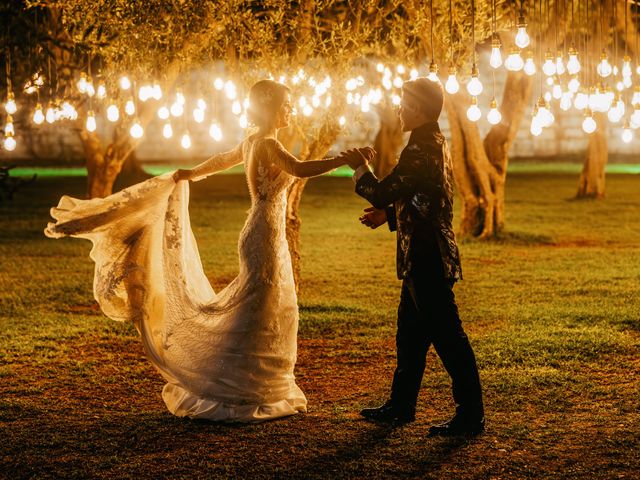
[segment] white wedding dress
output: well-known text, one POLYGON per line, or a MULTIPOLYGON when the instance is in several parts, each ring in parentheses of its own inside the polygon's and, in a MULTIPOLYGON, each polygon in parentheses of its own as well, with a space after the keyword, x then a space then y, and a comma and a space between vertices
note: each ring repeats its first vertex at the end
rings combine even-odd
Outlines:
POLYGON ((114 320, 132 321, 140 333, 147 356, 167 381, 162 394, 169 411, 176 415, 220 421, 252 422, 272 419, 306 411, 306 398, 293 378, 297 345, 298 309, 290 256, 285 235, 286 190, 294 179, 287 171, 291 165, 288 155, 274 139, 256 139, 249 138, 232 151, 211 158, 202 172, 207 175, 244 161, 252 204, 239 239, 239 275, 220 291, 214 292, 203 270, 188 214, 189 185, 187 181, 175 182, 169 173, 122 190, 104 199, 80 200, 65 196, 51 212, 57 223, 48 224, 45 235, 56 238, 70 236, 89 239, 94 243, 90 255, 95 262, 94 295, 106 315, 114 320))

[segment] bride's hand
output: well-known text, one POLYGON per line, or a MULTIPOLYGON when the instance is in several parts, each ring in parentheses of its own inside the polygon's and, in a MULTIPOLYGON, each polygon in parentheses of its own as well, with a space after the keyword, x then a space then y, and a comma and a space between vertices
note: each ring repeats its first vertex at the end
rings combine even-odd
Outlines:
POLYGON ((179 169, 174 172, 173 177, 173 181, 178 182, 184 180, 190 180, 191 178, 191 170, 185 169, 179 169))

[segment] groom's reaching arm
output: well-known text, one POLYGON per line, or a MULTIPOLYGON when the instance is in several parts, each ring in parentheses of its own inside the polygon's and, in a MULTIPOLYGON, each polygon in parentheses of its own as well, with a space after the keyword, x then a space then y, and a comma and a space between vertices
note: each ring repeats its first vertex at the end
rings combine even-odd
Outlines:
MULTIPOLYGON (((386 209, 400 198, 410 196, 415 192, 416 186, 419 182, 417 172, 413 172, 404 165, 398 164, 389 175, 379 181, 367 165, 360 166, 354 173, 354 178, 356 182, 355 192, 370 202, 375 208, 382 209, 386 209)), ((395 220, 395 212, 393 212, 393 220, 395 220)), ((387 214, 389 219, 389 210, 387 214)))

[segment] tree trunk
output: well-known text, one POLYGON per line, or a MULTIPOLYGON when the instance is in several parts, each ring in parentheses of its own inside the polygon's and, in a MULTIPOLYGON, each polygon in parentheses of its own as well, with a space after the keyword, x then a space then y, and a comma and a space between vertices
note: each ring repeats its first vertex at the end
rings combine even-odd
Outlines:
POLYGON ((113 186, 117 177, 121 171, 124 163, 131 154, 134 148, 131 144, 126 133, 122 127, 118 127, 114 133, 114 138, 111 144, 105 149, 103 149, 102 143, 97 135, 89 132, 84 129, 79 129, 79 134, 83 144, 85 155, 88 174, 87 179, 87 198, 103 198, 111 194, 113 190, 113 186))
POLYGON ((502 114, 501 122, 493 126, 485 138, 483 143, 489 162, 495 170, 495 193, 496 197, 495 216, 495 234, 499 234, 504 229, 505 223, 505 187, 508 162, 508 153, 520 127, 527 106, 531 95, 532 83, 532 78, 521 72, 513 72, 509 71, 506 79, 502 101, 499 107, 502 114))
POLYGON ((496 232, 496 209, 497 201, 496 186, 499 180, 499 176, 487 157, 476 123, 469 121, 466 116, 467 101, 459 95, 448 95, 445 103, 451 130, 452 142, 452 158, 456 183, 462 202, 462 216, 460 226, 460 234, 462 238, 470 236, 484 238, 495 236, 496 232))
MULTIPOLYGON (((287 193, 286 228, 286 234, 290 253, 292 261, 292 266, 297 293, 299 292, 301 279, 300 232, 302 222, 299 211, 300 202, 303 192, 309 178, 296 178, 287 193)), ((327 152, 336 139, 340 131, 339 126, 335 123, 326 123, 320 130, 315 140, 307 147, 303 139, 303 147, 300 155, 300 159, 307 160, 322 158, 327 152)), ((290 147, 295 141, 295 136, 288 132, 284 144, 290 147)))
POLYGON ((578 187, 577 198, 588 198, 599 199, 604 197, 605 193, 605 169, 608 159, 607 123, 604 114, 598 112, 593 115, 597 125, 596 131, 589 135, 589 143, 586 157, 580 177, 578 187))
POLYGON ((403 141, 403 134, 401 125, 398 117, 395 111, 386 101, 385 104, 380 106, 378 110, 380 121, 380 127, 376 136, 373 147, 377 153, 374 163, 374 172, 378 178, 382 178, 389 174, 397 162, 398 153, 403 141))

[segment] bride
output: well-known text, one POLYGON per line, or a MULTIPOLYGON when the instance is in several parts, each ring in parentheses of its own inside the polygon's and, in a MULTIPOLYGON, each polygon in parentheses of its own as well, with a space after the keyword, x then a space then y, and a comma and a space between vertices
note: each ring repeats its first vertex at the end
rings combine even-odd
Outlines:
POLYGON ((288 126, 292 109, 288 87, 272 80, 260 80, 251 87, 249 117, 258 130, 230 151, 216 155, 190 170, 181 170, 150 179, 102 199, 80 200, 64 196, 51 214, 57 221, 48 225, 45 235, 55 238, 70 236, 90 239, 93 244, 90 256, 95 262, 94 295, 106 315, 115 320, 132 321, 140 333, 147 356, 166 380, 161 396, 173 415, 220 421, 256 422, 305 412, 307 400, 293 378, 297 345, 298 309, 290 256, 285 235, 286 192, 295 177, 310 177, 328 172, 348 162, 349 154, 322 160, 300 162, 276 140, 277 129, 288 126), (220 291, 214 292, 204 272, 190 224, 188 212, 188 180, 196 181, 243 162, 251 197, 251 208, 239 238, 239 275, 220 291))

